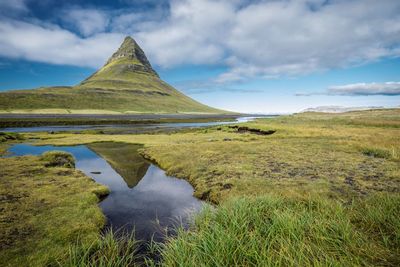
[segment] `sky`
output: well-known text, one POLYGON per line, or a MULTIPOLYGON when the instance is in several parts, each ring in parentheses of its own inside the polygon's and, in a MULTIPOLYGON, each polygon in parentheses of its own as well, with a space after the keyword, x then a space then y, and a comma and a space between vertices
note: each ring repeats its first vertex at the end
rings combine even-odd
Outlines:
POLYGON ((395 107, 400 106, 400 0, 166 0, 71 0, 67 1, 49 0, 0 0, 0 91, 59 85, 75 85, 102 66, 128 34, 137 41, 162 79, 196 100, 212 106, 233 111, 253 113, 286 113, 297 112, 310 107, 327 106, 341 106, 350 107, 373 106, 395 107))

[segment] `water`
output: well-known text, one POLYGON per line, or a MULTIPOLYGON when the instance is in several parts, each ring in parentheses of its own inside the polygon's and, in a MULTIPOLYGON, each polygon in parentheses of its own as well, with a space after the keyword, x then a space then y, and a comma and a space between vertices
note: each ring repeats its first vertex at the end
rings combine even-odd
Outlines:
MULTIPOLYGON (((76 162, 76 167, 99 183, 107 185, 112 192, 99 204, 107 218, 108 226, 114 229, 135 230, 135 237, 140 240, 149 241, 154 234, 155 240, 161 241, 164 234, 163 228, 174 227, 178 224, 187 225, 191 215, 202 207, 202 202, 193 196, 193 188, 187 181, 167 176, 163 170, 136 155, 135 160, 130 166, 119 169, 119 173, 104 159, 85 145, 73 146, 35 146, 24 144, 17 144, 8 149, 12 156, 33 155, 39 155, 47 151, 56 150, 66 151, 74 155, 76 162)), ((126 148, 131 145, 125 144, 118 144, 126 148)))
POLYGON ((117 124, 109 125, 77 125, 55 126, 45 126, 23 127, 12 127, 0 129, 1 131, 10 132, 44 132, 42 131, 50 132, 71 131, 94 130, 119 130, 122 132, 127 132, 142 129, 140 130, 163 129, 170 129, 191 128, 195 128, 206 127, 236 123, 248 122, 256 119, 257 118, 261 118, 274 117, 272 116, 255 116, 251 117, 239 117, 234 121, 203 122, 183 123, 163 123, 149 124, 115 125, 117 124))

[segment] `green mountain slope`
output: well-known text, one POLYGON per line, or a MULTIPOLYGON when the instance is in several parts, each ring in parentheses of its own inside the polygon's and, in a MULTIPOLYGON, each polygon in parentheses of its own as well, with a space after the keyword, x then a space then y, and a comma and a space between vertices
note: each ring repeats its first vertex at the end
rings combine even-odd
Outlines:
POLYGON ((228 113, 228 112, 212 108, 195 101, 161 80, 147 59, 144 52, 131 37, 126 37, 120 48, 111 57, 103 67, 78 85, 71 87, 66 86, 42 88, 30 90, 17 90, 0 93, 0 110, 4 112, 25 112, 48 113, 171 113, 228 113))

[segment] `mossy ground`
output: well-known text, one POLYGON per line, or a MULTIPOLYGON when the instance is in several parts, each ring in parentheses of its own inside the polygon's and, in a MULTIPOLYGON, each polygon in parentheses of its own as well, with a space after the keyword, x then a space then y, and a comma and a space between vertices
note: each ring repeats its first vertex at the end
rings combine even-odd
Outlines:
POLYGON ((396 109, 348 113, 340 115, 318 114, 301 114, 270 119, 262 119, 246 124, 248 127, 265 130, 277 130, 274 134, 265 136, 248 133, 239 133, 234 129, 224 126, 195 130, 190 132, 166 134, 110 135, 55 134, 37 133, 26 135, 32 138, 39 138, 38 144, 51 144, 66 145, 107 141, 144 144, 143 155, 156 162, 171 175, 188 179, 195 188, 196 196, 217 203, 229 197, 248 195, 260 195, 272 192, 281 192, 288 195, 310 192, 334 198, 349 198, 379 191, 392 192, 399 192, 400 184, 399 156, 400 152, 400 111, 396 109))
MULTIPOLYGON (((146 157, 156 162, 170 174, 186 179, 194 186, 196 196, 221 205, 199 215, 192 232, 182 232, 163 247, 164 264, 168 266, 222 266, 226 265, 303 266, 318 265, 322 266, 375 265, 396 266, 399 262, 399 235, 400 147, 400 109, 330 114, 311 113, 258 120, 245 125, 250 128, 277 131, 271 135, 259 135, 251 133, 238 133, 237 129, 221 126, 176 133, 124 135, 58 133, 60 134, 34 133, 25 134, 25 138, 34 139, 36 144, 68 145, 110 141, 144 145, 140 152, 146 157)), ((14 159, 7 159, 5 166, 18 166, 14 159)), ((14 174, 9 180, 17 184, 14 174)))
POLYGON ((16 133, 12 133, 0 132, 0 143, 10 141, 19 140, 23 140, 23 138, 20 134, 16 133))
POLYGON ((48 164, 55 157, 47 157, 32 156, 0 158, 0 208, 1 212, 0 219, 0 266, 45 266, 50 263, 55 264, 57 260, 61 260, 66 256, 69 246, 78 239, 85 243, 92 242, 99 237, 99 231, 105 223, 105 218, 97 204, 100 197, 108 193, 108 189, 96 183, 82 173, 68 166, 68 168, 62 167, 52 167, 48 164))

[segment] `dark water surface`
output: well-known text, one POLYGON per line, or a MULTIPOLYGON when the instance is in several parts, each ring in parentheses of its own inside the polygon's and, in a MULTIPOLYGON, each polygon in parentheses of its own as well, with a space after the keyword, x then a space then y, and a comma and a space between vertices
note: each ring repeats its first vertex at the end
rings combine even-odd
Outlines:
POLYGON ((270 116, 262 116, 244 117, 240 117, 236 118, 236 121, 227 121, 205 122, 188 122, 166 123, 144 124, 136 124, 128 125, 124 124, 96 125, 76 125, 54 126, 44 126, 22 127, 14 127, 4 128, 0 129, 1 131, 10 132, 50 132, 71 131, 94 130, 110 130, 123 132, 130 133, 130 132, 134 133, 139 130, 144 131, 154 129, 171 129, 192 128, 196 128, 214 126, 221 125, 251 121, 257 118, 261 118, 276 117, 272 115, 270 116))
POLYGON ((73 146, 36 146, 24 144, 16 144, 9 149, 11 156, 34 155, 39 155, 47 151, 58 150, 72 153, 76 160, 76 168, 82 171, 96 181, 109 187, 112 192, 99 204, 108 220, 108 226, 114 229, 135 230, 135 238, 148 241, 154 236, 155 240, 161 241, 164 234, 163 228, 172 228, 178 224, 187 225, 193 213, 198 211, 202 206, 202 202, 193 196, 193 188, 187 181, 169 176, 161 169, 136 155, 132 164, 132 168, 127 167, 114 170, 108 162, 85 145, 73 146))

